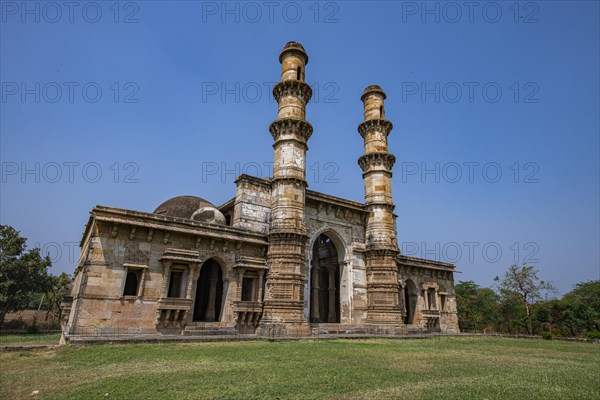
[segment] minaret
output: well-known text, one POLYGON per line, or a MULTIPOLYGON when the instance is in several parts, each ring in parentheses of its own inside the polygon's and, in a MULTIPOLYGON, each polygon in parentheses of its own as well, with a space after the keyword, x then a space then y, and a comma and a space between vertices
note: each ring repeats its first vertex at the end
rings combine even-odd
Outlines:
POLYGON ((287 334, 309 334, 308 324, 304 316, 305 254, 305 248, 308 238, 304 223, 305 191, 307 186, 305 166, 307 146, 307 142, 314 128, 305 120, 306 105, 312 96, 312 89, 305 82, 305 67, 308 62, 308 57, 302 45, 296 42, 289 42, 284 47, 279 57, 282 67, 281 81, 273 88, 273 94, 278 103, 278 118, 268 127, 274 140, 274 165, 271 194, 271 217, 267 261, 270 268, 267 276, 263 314, 261 321, 261 334, 270 334, 277 326, 285 325, 287 334))
POLYGON ((384 108, 385 93, 379 86, 373 85, 366 88, 361 97, 364 104, 364 120, 357 128, 364 140, 364 154, 359 158, 358 162, 363 171, 363 176, 365 191, 365 204, 369 212, 366 228, 367 299, 368 307, 366 325, 387 325, 390 331, 404 330, 399 303, 399 288, 397 274, 396 258, 399 253, 397 245, 393 211, 394 207, 391 188, 392 168, 395 162, 395 156, 389 153, 387 138, 392 129, 392 123, 385 119, 384 108))

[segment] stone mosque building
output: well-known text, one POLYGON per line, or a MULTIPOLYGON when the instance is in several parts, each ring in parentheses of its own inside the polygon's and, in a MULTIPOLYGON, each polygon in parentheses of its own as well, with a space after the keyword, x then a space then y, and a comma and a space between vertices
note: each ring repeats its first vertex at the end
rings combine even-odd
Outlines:
POLYGON ((75 271, 70 294, 64 301, 65 318, 63 325, 64 339, 71 340, 96 335, 138 335, 162 337, 169 335, 239 335, 303 337, 332 333, 381 335, 401 335, 417 331, 458 332, 458 326, 452 264, 405 256, 399 252, 392 195, 391 180, 395 157, 388 152, 388 138, 393 124, 385 118, 385 92, 378 86, 368 86, 361 97, 364 107, 364 120, 357 128, 364 141, 364 154, 357 160, 363 172, 365 197, 362 203, 308 190, 305 169, 307 143, 314 130, 304 114, 313 90, 304 80, 308 56, 300 42, 288 42, 278 57, 282 67, 281 81, 272 90, 278 105, 278 118, 268 127, 274 141, 274 175, 267 179, 244 175, 237 177, 235 197, 218 207, 199 197, 181 196, 166 201, 151 213, 101 206, 93 208, 81 241, 81 255, 75 271))

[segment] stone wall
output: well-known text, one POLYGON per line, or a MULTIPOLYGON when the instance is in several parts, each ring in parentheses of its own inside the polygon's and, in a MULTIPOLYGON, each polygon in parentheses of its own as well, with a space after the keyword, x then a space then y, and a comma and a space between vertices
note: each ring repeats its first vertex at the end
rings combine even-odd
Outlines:
POLYGON ((236 181, 236 194, 233 215, 232 226, 252 231, 263 234, 267 234, 269 230, 269 226, 271 210, 271 188, 269 180, 253 177, 246 175, 241 175, 236 181))
POLYGON ((117 332, 156 333, 157 305, 160 299, 165 297, 167 275, 165 271, 165 254, 172 250, 197 255, 197 262, 187 263, 185 259, 179 263, 185 269, 181 286, 184 294, 191 299, 191 310, 186 315, 184 324, 192 322, 196 285, 201 266, 206 260, 215 259, 221 267, 223 279, 222 315, 218 325, 231 326, 235 325, 234 302, 239 300, 238 274, 234 267, 237 259, 247 257, 264 259, 266 242, 262 245, 231 241, 150 228, 128 226, 93 220, 82 246, 82 253, 71 289, 73 300, 68 325, 72 334, 85 333, 107 334, 117 332), (139 271, 139 290, 136 296, 123 296, 127 271, 139 271), (190 266, 197 264, 190 277, 190 266))
POLYGON ((365 218, 365 212, 360 204, 314 192, 308 191, 306 209, 305 222, 309 236, 309 243, 307 249, 305 274, 307 281, 304 293, 305 315, 308 319, 311 289, 311 283, 309 277, 309 269, 312 259, 312 245, 319 235, 324 234, 331 238, 336 248, 339 258, 341 278, 340 283, 340 324, 361 326, 366 315, 367 305, 365 258, 364 254, 365 230, 364 224, 365 218))

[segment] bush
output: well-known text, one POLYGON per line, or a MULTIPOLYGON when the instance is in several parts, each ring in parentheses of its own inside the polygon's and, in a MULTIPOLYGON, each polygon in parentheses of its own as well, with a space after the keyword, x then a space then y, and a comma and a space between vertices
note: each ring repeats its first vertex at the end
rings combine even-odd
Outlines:
POLYGON ((39 328, 37 324, 37 319, 38 318, 34 317, 31 325, 28 326, 26 332, 29 334, 35 334, 39 333, 39 328))
POLYGON ((23 319, 19 318, 21 319, 14 319, 7 321, 6 320, 2 326, 3 331, 4 330, 22 330, 26 329, 26 323, 23 319))
POLYGON ((593 329, 595 330, 592 330, 587 333, 587 337, 590 339, 600 339, 600 331, 593 329))
POLYGON ((552 340, 553 335, 552 334, 551 332, 542 332, 541 335, 544 340, 552 340))

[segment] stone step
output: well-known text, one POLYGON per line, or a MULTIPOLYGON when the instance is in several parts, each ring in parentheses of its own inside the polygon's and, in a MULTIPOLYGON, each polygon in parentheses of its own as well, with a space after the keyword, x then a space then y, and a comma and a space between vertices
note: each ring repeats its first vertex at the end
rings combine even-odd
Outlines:
POLYGON ((184 335, 196 335, 200 336, 209 335, 213 336, 218 335, 238 335, 238 331, 232 327, 227 327, 205 326, 195 326, 187 326, 182 333, 184 335))
POLYGON ((235 331, 231 331, 209 330, 194 331, 186 330, 185 330, 181 333, 185 336, 237 336, 239 332, 235 331))
POLYGON ((328 324, 315 324, 311 325, 311 329, 318 334, 363 334, 367 333, 366 329, 364 328, 355 327, 351 325, 337 324, 328 324))

